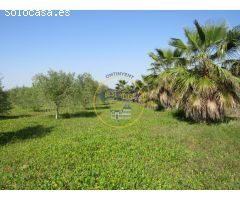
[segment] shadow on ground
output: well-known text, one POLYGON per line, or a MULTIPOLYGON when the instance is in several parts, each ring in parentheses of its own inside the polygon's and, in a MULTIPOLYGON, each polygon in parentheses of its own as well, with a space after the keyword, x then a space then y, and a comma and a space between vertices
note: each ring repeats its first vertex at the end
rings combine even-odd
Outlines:
MULTIPOLYGON (((180 121, 187 122, 189 124, 198 124, 198 122, 196 122, 190 119, 186 118, 184 113, 181 109, 180 111, 176 111, 172 112, 172 116, 178 120, 180 121)), ((211 125, 218 124, 226 123, 226 124, 230 122, 231 121, 237 120, 238 118, 239 117, 226 116, 223 121, 213 121, 205 122, 207 123, 201 122, 207 125, 211 125)))
POLYGON ((8 143, 13 142, 19 140, 34 139, 32 138, 42 137, 48 134, 52 131, 53 128, 51 127, 43 127, 42 125, 38 125, 36 126, 32 126, 12 132, 0 132, 0 145, 5 145, 8 143))
MULTIPOLYGON (((66 119, 67 118, 82 118, 80 117, 86 118, 90 118, 97 117, 97 114, 94 112, 84 111, 80 111, 82 112, 78 112, 70 114, 68 113, 62 114, 62 118, 66 119)), ((100 114, 99 112, 98 114, 100 114)))
MULTIPOLYGON (((99 110, 104 109, 108 109, 111 107, 108 105, 105 105, 101 106, 96 106, 95 109, 97 110, 101 109, 99 110)), ((88 110, 94 110, 94 107, 90 107, 88 108, 86 109, 88 110)))
POLYGON ((0 116, 0 120, 4 120, 13 119, 23 118, 30 117, 32 116, 27 114, 25 115, 20 115, 12 116, 13 115, 6 116, 8 115, 4 116, 0 116))

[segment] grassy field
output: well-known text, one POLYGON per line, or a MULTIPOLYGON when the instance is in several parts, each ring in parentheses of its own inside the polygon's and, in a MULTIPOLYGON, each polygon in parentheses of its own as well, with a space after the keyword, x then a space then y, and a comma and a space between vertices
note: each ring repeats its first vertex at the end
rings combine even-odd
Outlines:
MULTIPOLYGON (((145 110, 140 120, 130 127, 120 129, 116 129, 106 126, 100 122, 93 110, 89 110, 76 113, 70 118, 55 119, 46 113, 20 112, 9 117, 1 118, 0 123, 0 189, 240 189, 240 119, 231 120, 226 123, 210 125, 204 124, 192 124, 182 120, 172 111, 157 112, 150 110, 145 110)), ((107 111, 101 106, 98 110, 100 114, 107 111)))

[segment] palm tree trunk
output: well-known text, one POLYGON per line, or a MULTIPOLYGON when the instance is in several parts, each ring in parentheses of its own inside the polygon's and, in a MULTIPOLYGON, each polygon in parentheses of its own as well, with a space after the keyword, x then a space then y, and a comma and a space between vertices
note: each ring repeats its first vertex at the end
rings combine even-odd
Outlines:
POLYGON ((204 60, 203 65, 204 65, 203 70, 203 75, 205 78, 209 76, 209 69, 208 68, 210 64, 208 61, 209 60, 204 60))

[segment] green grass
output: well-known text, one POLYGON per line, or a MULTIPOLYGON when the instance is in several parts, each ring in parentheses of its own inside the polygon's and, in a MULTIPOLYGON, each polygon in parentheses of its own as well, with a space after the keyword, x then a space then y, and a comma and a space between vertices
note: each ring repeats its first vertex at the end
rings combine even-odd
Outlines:
MULTIPOLYGON (((176 118, 173 111, 157 112, 150 110, 145 110, 140 120, 131 127, 116 129, 106 126, 100 122, 92 110, 89 110, 73 114, 72 118, 55 120, 53 116, 49 116, 45 113, 19 112, 16 116, 0 119, 0 189, 240 189, 240 119, 232 120, 227 123, 210 125, 202 124, 192 124, 176 118)), ((104 115, 105 109, 100 107, 98 111, 104 115)))

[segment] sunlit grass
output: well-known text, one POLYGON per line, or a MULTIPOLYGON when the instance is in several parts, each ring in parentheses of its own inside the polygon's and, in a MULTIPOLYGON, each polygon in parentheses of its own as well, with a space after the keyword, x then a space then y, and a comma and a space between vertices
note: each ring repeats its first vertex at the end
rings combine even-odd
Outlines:
MULTIPOLYGON (((63 118, 56 120, 50 114, 24 111, 19 111, 11 116, 21 116, 5 118, 0 120, 0 189, 7 189, 240 189, 240 123, 239 119, 232 120, 227 123, 209 125, 203 124, 192 124, 176 118, 174 111, 156 112, 149 110, 144 110, 143 116, 132 126, 119 129, 109 127, 100 122, 93 110, 89 110, 75 113, 69 118, 63 118)), ((102 116, 108 109, 99 108, 98 111, 102 116)), ((140 105, 136 105, 140 111, 140 105)))

